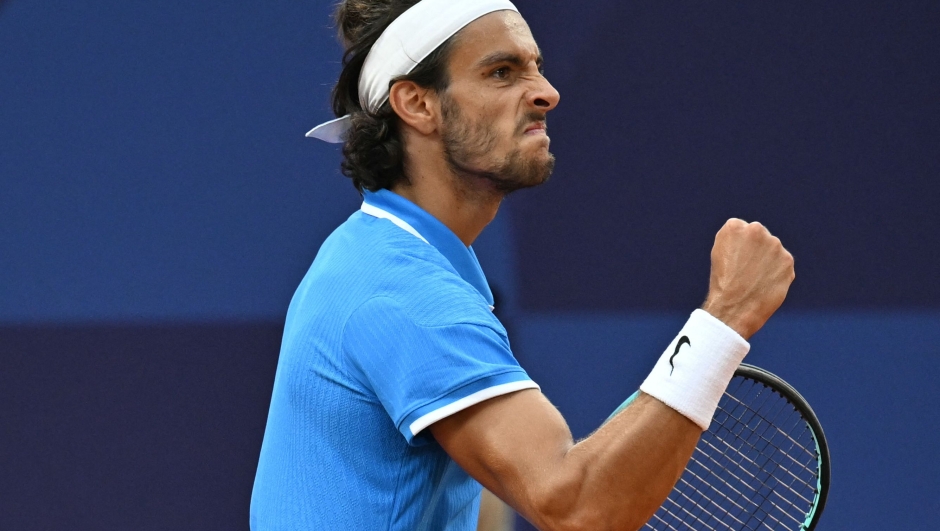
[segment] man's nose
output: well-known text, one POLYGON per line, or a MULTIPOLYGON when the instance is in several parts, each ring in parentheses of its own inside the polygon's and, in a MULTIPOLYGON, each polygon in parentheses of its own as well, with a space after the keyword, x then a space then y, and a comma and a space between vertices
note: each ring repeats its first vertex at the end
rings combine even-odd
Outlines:
POLYGON ((558 104, 560 100, 560 94, 544 76, 540 75, 535 82, 535 85, 528 95, 529 103, 534 107, 543 112, 547 112, 555 108, 558 104))

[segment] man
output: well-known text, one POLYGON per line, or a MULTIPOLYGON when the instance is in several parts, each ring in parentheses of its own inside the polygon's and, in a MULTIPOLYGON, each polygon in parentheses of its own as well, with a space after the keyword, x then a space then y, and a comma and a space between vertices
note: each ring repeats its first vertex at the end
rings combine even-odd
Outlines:
POLYGON ((492 313, 492 297, 470 245, 494 217, 505 194, 546 181, 553 165, 545 116, 559 103, 559 95, 543 76, 541 54, 523 18, 507 0, 348 0, 339 6, 337 19, 347 46, 344 68, 334 93, 334 110, 340 118, 316 128, 310 136, 344 143, 343 171, 364 194, 364 205, 327 239, 291 302, 252 500, 251 529, 474 530, 481 483, 542 530, 637 529, 657 510, 679 477, 735 368, 747 353, 749 339, 781 304, 794 276, 792 257, 764 227, 731 219, 716 235, 708 297, 673 341, 642 386, 640 398, 586 439, 575 444, 564 420, 513 358, 504 329, 492 313))

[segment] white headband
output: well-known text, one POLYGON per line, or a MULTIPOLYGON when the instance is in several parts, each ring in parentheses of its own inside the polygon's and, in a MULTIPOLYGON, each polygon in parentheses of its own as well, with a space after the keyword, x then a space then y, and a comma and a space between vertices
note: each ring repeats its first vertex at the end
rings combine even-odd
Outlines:
MULTIPOLYGON (((519 12, 509 0, 422 0, 402 14, 388 26, 373 46, 363 65, 358 85, 360 104, 364 110, 375 114, 388 99, 391 81, 397 77, 408 74, 423 60, 446 41, 472 22, 485 15, 496 11, 509 10, 519 12)), ((331 143, 343 143, 352 120, 348 115, 317 126, 305 135, 331 143)))

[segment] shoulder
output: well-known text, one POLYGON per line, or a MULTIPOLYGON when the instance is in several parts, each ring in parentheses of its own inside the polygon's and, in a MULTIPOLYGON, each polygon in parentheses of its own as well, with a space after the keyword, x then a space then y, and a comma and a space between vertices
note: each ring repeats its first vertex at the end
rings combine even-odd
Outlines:
POLYGON ((403 333, 407 330, 413 333, 451 327, 480 327, 489 329, 505 339, 507 332, 481 297, 468 294, 464 289, 453 289, 444 282, 437 284, 438 290, 429 289, 425 286, 418 286, 411 290, 401 290, 378 294, 364 301, 353 310, 347 320, 347 327, 357 327, 374 328, 378 322, 383 322, 389 331, 403 333))
POLYGON ((321 261, 327 277, 343 283, 354 283, 365 289, 357 291, 365 296, 356 301, 357 312, 383 312, 411 319, 417 326, 439 326, 461 322, 501 327, 481 294, 460 276, 450 263, 436 248, 385 220, 359 214, 352 217, 325 242, 314 266, 321 261))
POLYGON ((417 272, 450 267, 445 258, 431 245, 385 220, 356 212, 330 235, 321 247, 314 264, 325 262, 350 261, 348 265, 351 270, 360 271, 371 270, 375 275, 400 273, 402 268, 414 268, 417 272))

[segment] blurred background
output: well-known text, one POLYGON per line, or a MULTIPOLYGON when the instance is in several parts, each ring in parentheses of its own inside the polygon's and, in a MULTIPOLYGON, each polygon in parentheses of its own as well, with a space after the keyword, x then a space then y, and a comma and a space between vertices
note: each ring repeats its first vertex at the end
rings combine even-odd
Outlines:
MULTIPOLYGON (((547 75, 563 97, 549 119, 557 168, 548 185, 511 196, 475 247, 494 288, 518 358, 568 420, 576 437, 586 436, 637 387, 675 332, 705 297, 713 235, 729 216, 762 221, 796 256, 797 280, 783 309, 753 340, 749 361, 788 379, 812 403, 826 430, 832 451, 832 490, 819 530, 934 529, 940 513, 940 433, 940 30, 940 4, 933 0, 679 4, 670 2, 516 0, 546 55, 547 75)), ((249 499, 270 397, 283 320, 292 293, 328 233, 359 207, 359 194, 339 173, 339 149, 303 137, 307 129, 329 118, 329 95, 342 56, 330 23, 331 1, 191 2, 10 0, 0 3, 0 530, 247 529, 249 499)))

